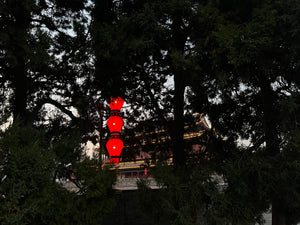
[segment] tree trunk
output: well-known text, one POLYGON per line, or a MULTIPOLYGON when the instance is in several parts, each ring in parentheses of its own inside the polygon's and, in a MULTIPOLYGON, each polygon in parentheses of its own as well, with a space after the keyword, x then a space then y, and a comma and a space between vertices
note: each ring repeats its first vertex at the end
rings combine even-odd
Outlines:
POLYGON ((13 16, 16 20, 10 25, 14 33, 10 33, 11 39, 11 45, 8 54, 12 55, 15 61, 11 63, 10 67, 11 75, 11 81, 14 92, 13 117, 14 120, 18 119, 21 121, 26 123, 28 114, 26 109, 27 105, 27 101, 29 92, 26 65, 27 61, 28 41, 28 31, 30 24, 30 11, 26 8, 19 4, 15 4, 13 12, 13 16))
MULTIPOLYGON (((278 131, 278 123, 279 119, 277 117, 279 112, 277 111, 276 102, 277 97, 272 89, 270 82, 266 79, 262 79, 261 86, 262 93, 263 115, 264 128, 266 144, 266 152, 268 156, 273 157, 280 154, 280 149, 279 145, 280 143, 278 131)), ((283 206, 276 196, 279 193, 270 193, 272 202, 272 225, 286 225, 286 215, 283 206)), ((273 165, 273 170, 275 170, 275 165, 273 165)))
MULTIPOLYGON (((173 105, 174 109, 174 119, 171 133, 172 137, 173 151, 173 158, 175 169, 179 169, 186 166, 186 156, 184 146, 184 93, 186 85, 186 78, 185 70, 182 65, 178 65, 178 62, 172 58, 172 67, 174 78, 174 101, 173 105)), ((185 54, 184 50, 186 39, 186 35, 183 29, 184 25, 181 18, 180 14, 174 15, 172 27, 173 33, 173 38, 172 43, 173 45, 170 54, 174 53, 175 55, 180 54, 183 59, 185 54)))
POLYGON ((172 134, 173 152, 174 165, 178 168, 184 167, 186 163, 186 157, 184 149, 184 138, 183 140, 184 134, 184 93, 185 87, 184 76, 185 75, 177 73, 179 74, 174 74, 174 86, 175 90, 174 97, 174 119, 171 134, 172 134))
POLYGON ((269 156, 274 156, 280 153, 279 145, 280 141, 279 142, 278 127, 278 114, 276 106, 276 97, 274 91, 272 90, 270 82, 267 80, 262 79, 261 86, 262 94, 263 116, 263 123, 265 136, 266 144, 266 151, 269 156))
POLYGON ((279 200, 275 199, 274 198, 272 205, 272 225, 287 225, 286 220, 286 215, 282 206, 282 205, 279 200))
POLYGON ((27 123, 27 115, 26 111, 27 101, 27 90, 26 86, 27 81, 26 74, 24 74, 24 67, 20 64, 18 67, 14 69, 14 96, 13 115, 14 121, 17 119, 23 122, 27 123))

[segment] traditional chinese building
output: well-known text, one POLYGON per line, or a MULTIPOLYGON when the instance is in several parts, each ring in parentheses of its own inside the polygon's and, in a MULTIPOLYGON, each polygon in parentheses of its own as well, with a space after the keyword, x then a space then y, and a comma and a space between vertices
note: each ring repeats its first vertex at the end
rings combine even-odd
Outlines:
MULTIPOLYGON (((121 135, 124 142, 124 148, 122 152, 119 165, 117 165, 118 171, 118 180, 121 182, 126 183, 124 179, 131 179, 151 177, 151 169, 157 161, 162 160, 166 161, 170 166, 172 163, 171 138, 166 127, 168 125, 163 125, 157 121, 144 121, 134 128, 124 130, 121 135)), ((211 130, 204 117, 203 114, 194 114, 193 116, 186 120, 184 138, 188 152, 190 156, 195 155, 204 150, 205 143, 207 143, 208 135, 211 130)), ((102 152, 102 158, 105 164, 110 162, 108 155, 104 152, 102 152)))

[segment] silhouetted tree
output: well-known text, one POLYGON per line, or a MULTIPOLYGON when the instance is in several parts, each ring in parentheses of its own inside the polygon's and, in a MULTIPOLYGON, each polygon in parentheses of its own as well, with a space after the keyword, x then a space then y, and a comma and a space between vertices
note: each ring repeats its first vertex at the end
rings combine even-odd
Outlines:
POLYGON ((196 109, 208 113, 213 126, 222 138, 226 137, 232 144, 238 142, 238 138, 250 140, 250 146, 238 149, 229 149, 224 145, 212 145, 211 153, 223 157, 225 174, 229 182, 229 192, 231 184, 233 193, 238 194, 238 186, 234 178, 238 174, 248 191, 257 190, 256 196, 250 192, 247 198, 257 199, 251 203, 253 208, 268 202, 272 205, 272 224, 295 224, 297 220, 289 219, 297 217, 294 212, 299 209, 299 205, 291 203, 297 198, 299 191, 299 168, 295 167, 295 163, 299 160, 299 149, 292 147, 298 134, 299 112, 298 104, 299 94, 298 64, 299 52, 299 24, 294 20, 300 5, 294 1, 279 1, 275 3, 270 1, 252 1, 252 7, 246 8, 240 5, 219 7, 224 19, 223 23, 219 24, 211 39, 216 45, 209 53, 211 72, 203 79, 196 78, 192 90, 197 94, 193 97, 192 104, 196 109), (199 104, 195 104, 199 99, 204 100, 199 104), (236 169, 226 170, 232 166, 236 169), (294 176, 291 180, 289 176, 294 176), (236 170, 237 174, 232 171, 236 170))

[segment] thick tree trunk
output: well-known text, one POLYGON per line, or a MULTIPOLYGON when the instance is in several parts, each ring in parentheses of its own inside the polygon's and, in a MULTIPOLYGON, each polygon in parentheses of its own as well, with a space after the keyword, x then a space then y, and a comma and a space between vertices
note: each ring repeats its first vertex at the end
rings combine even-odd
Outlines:
POLYGON ((266 151, 269 156, 274 156, 280 153, 279 144, 280 143, 278 133, 278 119, 277 117, 278 115, 276 107, 276 97, 274 92, 271 87, 269 82, 267 81, 263 81, 261 86, 262 92, 263 115, 263 121, 264 129, 266 144, 266 151))
MULTIPOLYGON (((173 59, 172 63, 172 67, 174 78, 174 101, 173 105, 174 109, 174 119, 171 133, 172 137, 173 151, 173 158, 175 169, 179 169, 186 166, 186 156, 184 146, 184 93, 186 85, 186 75, 185 70, 182 65, 178 64, 177 60, 173 59)), ((183 59, 185 56, 184 50, 186 39, 186 35, 183 28, 184 26, 183 21, 179 13, 174 15, 172 27, 173 27, 173 47, 170 53, 178 54, 182 55, 183 59)))
MULTIPOLYGON (((106 40, 102 38, 106 35, 104 33, 107 29, 107 27, 114 26, 113 24, 116 20, 114 1, 112 0, 104 0, 98 1, 94 0, 95 7, 92 12, 93 21, 92 25, 94 28, 92 34, 93 43, 93 48, 95 55, 95 82, 101 91, 103 96, 108 99, 112 96, 116 97, 119 96, 124 97, 124 84, 122 81, 122 67, 121 62, 119 58, 114 56, 118 54, 118 52, 113 52, 116 51, 102 44, 106 40)), ((113 40, 118 49, 118 42, 119 41, 113 40)))
MULTIPOLYGON (((267 80, 262 80, 261 85, 262 94, 263 114, 264 128, 266 144, 266 151, 267 155, 273 157, 280 154, 280 149, 279 145, 280 143, 278 131, 278 120, 277 116, 278 116, 276 104, 276 97, 274 92, 269 81, 267 80)), ((283 204, 278 199, 276 195, 278 193, 270 193, 272 201, 272 225, 286 225, 286 215, 283 208, 283 204)), ((276 173, 273 174, 276 176, 276 173)))
POLYGON ((283 208, 282 209, 282 204, 276 199, 274 199, 272 203, 272 225, 287 225, 286 220, 286 215, 283 208))
POLYGON ((26 122, 27 120, 26 105, 27 107, 27 92, 26 83, 27 83, 26 79, 26 74, 24 74, 24 70, 21 65, 14 69, 14 96, 13 115, 14 121, 17 119, 21 121, 26 122))
POLYGON ((184 134, 184 92, 185 88, 184 75, 182 74, 175 74, 174 77, 174 85, 175 89, 174 98, 174 119, 171 134, 172 134, 173 146, 173 155, 174 163, 175 167, 180 168, 185 166, 186 162, 186 157, 184 149, 184 138, 183 140, 184 134))
POLYGON ((27 52, 29 48, 28 43, 28 31, 30 24, 30 11, 26 9, 19 4, 15 4, 13 14, 15 21, 10 26, 12 27, 13 33, 10 33, 11 43, 9 54, 13 56, 15 61, 11 63, 11 69, 10 67, 11 75, 11 81, 14 92, 13 115, 14 120, 18 119, 25 123, 28 119, 28 116, 26 108, 27 106, 27 101, 29 92, 26 64, 28 59, 27 52))

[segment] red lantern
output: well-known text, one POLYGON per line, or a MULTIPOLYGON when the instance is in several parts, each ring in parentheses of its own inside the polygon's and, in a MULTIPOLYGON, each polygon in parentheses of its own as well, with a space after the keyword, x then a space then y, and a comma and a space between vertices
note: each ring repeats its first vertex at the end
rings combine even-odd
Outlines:
POLYGON ((123 119, 119 116, 112 116, 108 119, 107 124, 111 133, 118 132, 120 132, 122 128, 123 124, 123 119))
POLYGON ((124 100, 120 97, 116 97, 118 98, 111 97, 110 101, 111 101, 109 105, 112 111, 115 110, 120 111, 124 103, 124 100))
POLYGON ((111 158, 110 161, 112 163, 118 164, 120 155, 123 148, 123 143, 121 139, 119 139, 121 130, 123 125, 123 119, 118 115, 120 115, 120 111, 124 103, 124 100, 120 97, 114 98, 116 97, 111 97, 109 105, 112 111, 112 116, 108 119, 107 123, 109 128, 110 129, 112 138, 107 142, 106 146, 109 154, 111 158))
MULTIPOLYGON (((110 161, 110 163, 119 164, 119 158, 111 158, 110 161)), ((117 174, 117 176, 118 176, 118 175, 117 174)))
POLYGON ((123 148, 123 141, 121 139, 117 138, 113 138, 109 140, 106 145, 108 152, 111 157, 119 157, 123 148))

